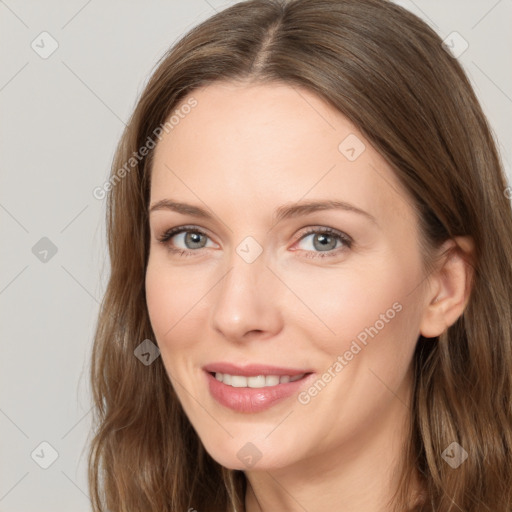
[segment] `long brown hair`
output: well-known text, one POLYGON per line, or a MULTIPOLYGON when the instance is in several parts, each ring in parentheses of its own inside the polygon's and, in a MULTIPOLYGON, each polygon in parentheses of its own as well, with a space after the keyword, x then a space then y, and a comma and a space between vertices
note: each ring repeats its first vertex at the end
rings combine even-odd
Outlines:
POLYGON ((133 353, 142 340, 154 338, 146 307, 144 283, 149 244, 148 207, 152 150, 140 157, 184 98, 198 88, 219 80, 282 83, 312 91, 327 101, 353 122, 392 167, 412 198, 421 224, 425 260, 442 242, 460 235, 470 235, 475 242, 474 273, 470 299, 462 316, 437 339, 419 339, 413 361, 415 377, 409 434, 400 469, 401 479, 395 502, 396 510, 404 510, 414 474, 418 474, 426 497, 419 511, 511 512, 512 502, 512 212, 505 192, 506 181, 490 128, 468 80, 458 61, 446 52, 438 35, 416 16, 386 0, 250 0, 229 7, 192 29, 162 58, 140 98, 116 151, 107 198, 107 232, 111 271, 96 330, 91 362, 95 430, 89 454, 89 485, 94 511, 130 512, 199 511, 244 511, 245 475, 222 467, 207 454, 183 411, 160 358, 147 367, 133 353), (460 443, 469 457, 455 470, 440 455, 453 442, 460 443))

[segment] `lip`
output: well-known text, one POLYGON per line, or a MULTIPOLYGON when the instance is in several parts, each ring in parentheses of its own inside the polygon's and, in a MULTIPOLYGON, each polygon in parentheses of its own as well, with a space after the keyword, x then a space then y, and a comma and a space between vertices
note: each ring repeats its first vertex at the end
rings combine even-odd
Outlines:
MULTIPOLYGON (((205 367, 204 372, 211 396, 220 404, 234 411, 241 413, 257 413, 266 410, 292 396, 297 394, 301 387, 305 386, 311 381, 315 374, 307 372, 296 372, 293 374, 307 373, 304 377, 295 381, 262 388, 244 388, 234 387, 225 384, 217 380, 205 367)), ((273 368, 265 373, 254 373, 254 366, 244 367, 245 371, 250 373, 238 373, 232 370, 223 372, 219 370, 211 370, 223 373, 231 373, 237 375, 251 376, 260 375, 294 375, 286 372, 274 373, 277 369, 274 367, 263 367, 267 370, 273 368)))
POLYGON ((288 375, 292 377, 298 375, 305 373, 311 373, 311 370, 307 369, 298 369, 256 364, 252 364, 241 366, 226 362, 217 362, 206 365, 202 368, 207 372, 220 373, 234 375, 246 376, 246 377, 262 375, 277 375, 279 376, 288 375))

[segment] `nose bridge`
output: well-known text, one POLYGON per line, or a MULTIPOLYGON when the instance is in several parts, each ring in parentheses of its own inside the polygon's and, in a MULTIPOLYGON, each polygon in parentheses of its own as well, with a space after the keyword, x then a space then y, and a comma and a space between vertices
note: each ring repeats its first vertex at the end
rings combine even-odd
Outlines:
POLYGON ((279 282, 266 266, 266 259, 263 252, 253 259, 254 253, 249 257, 251 246, 247 252, 247 245, 242 244, 232 253, 229 263, 229 268, 219 284, 215 296, 211 320, 213 327, 231 339, 242 339, 246 333, 253 331, 269 332, 274 334, 280 329, 281 321, 281 314, 278 302, 279 293, 279 282))

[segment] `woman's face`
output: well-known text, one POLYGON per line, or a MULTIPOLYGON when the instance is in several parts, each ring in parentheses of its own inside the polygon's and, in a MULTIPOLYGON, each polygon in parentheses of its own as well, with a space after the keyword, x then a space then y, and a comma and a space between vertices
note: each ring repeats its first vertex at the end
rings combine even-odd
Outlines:
POLYGON ((151 244, 146 279, 147 305, 164 366, 184 410, 208 452, 223 466, 240 469, 275 469, 303 463, 310 465, 313 458, 348 457, 364 446, 388 439, 407 418, 412 378, 411 362, 425 305, 425 283, 417 220, 410 201, 388 165, 356 128, 335 109, 310 92, 283 85, 240 85, 217 83, 193 92, 195 107, 184 109, 155 148, 151 185, 150 212, 151 244), (169 234, 169 229, 182 227, 183 231, 169 234))

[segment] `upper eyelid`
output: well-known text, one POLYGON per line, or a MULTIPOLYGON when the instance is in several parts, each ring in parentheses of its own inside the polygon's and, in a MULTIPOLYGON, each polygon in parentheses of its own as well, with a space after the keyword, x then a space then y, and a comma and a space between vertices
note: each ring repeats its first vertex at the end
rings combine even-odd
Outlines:
POLYGON ((213 240, 213 238, 208 232, 208 231, 203 228, 197 226, 189 225, 184 225, 182 226, 177 226, 173 228, 167 229, 164 230, 159 238, 165 237, 168 233, 172 232, 171 238, 175 236, 184 232, 198 232, 204 235, 213 240))

